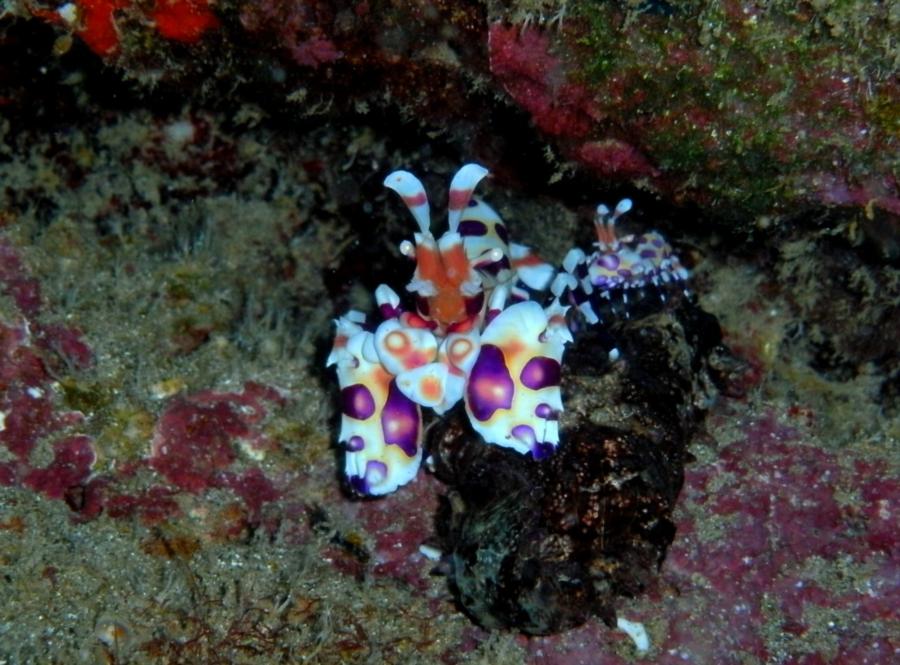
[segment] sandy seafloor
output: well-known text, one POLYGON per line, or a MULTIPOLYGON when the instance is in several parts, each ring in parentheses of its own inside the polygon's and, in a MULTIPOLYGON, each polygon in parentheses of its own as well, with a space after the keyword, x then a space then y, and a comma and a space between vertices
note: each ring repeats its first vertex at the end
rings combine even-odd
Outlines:
MULTIPOLYGON (((193 108, 158 115, 137 107, 83 114, 68 125, 24 127, 0 116, 0 575, 0 663, 743 663, 890 663, 900 661, 900 568, 897 398, 878 361, 823 364, 813 351, 829 345, 835 356, 865 328, 882 326, 899 293, 897 265, 860 251, 849 231, 808 227, 757 249, 725 240, 708 225, 679 231, 661 203, 643 195, 657 219, 638 214, 635 223, 662 226, 693 269, 692 287, 704 307, 718 316, 730 345, 747 366, 742 381, 710 407, 706 431, 690 445, 693 456, 677 511, 678 534, 656 584, 641 597, 621 600, 620 615, 645 624, 652 649, 640 655, 627 637, 594 621, 566 634, 539 638, 483 631, 456 608, 444 580, 417 548, 429 539, 441 484, 424 472, 413 484, 380 501, 351 502, 339 490, 335 377, 324 368, 334 317, 348 307, 371 308, 371 291, 381 280, 402 288, 411 269, 396 247, 413 229, 404 209, 380 187, 386 172, 404 166, 422 174, 440 212, 448 177, 467 156, 406 138, 400 143, 360 116, 340 126, 270 123, 261 108, 244 105, 221 112, 193 108)), ((577 204, 519 190, 514 180, 498 178, 481 189, 521 240, 557 262, 589 223, 590 205, 622 193, 586 192, 577 204)), ((895 348, 896 328, 876 334, 895 348)))

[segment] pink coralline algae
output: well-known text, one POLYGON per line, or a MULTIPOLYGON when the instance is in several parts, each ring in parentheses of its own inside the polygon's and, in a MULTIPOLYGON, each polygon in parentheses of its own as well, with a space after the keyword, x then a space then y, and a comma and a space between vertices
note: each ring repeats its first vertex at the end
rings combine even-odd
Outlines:
POLYGON ((498 21, 490 24, 488 42, 491 74, 513 101, 529 113, 535 126, 564 154, 605 179, 634 181, 670 196, 720 208, 739 201, 741 209, 767 213, 794 210, 798 204, 852 206, 900 215, 900 193, 892 160, 897 150, 896 118, 897 78, 879 75, 880 62, 891 57, 877 36, 892 20, 877 6, 866 15, 849 15, 830 6, 817 11, 809 7, 752 9, 740 3, 725 3, 717 9, 694 7, 668 12, 626 10, 622 3, 585 3, 570 12, 561 30, 546 30, 498 21), (810 26, 835 25, 830 33, 810 26))
POLYGON ((0 405, 3 415, 3 426, 0 430, 0 440, 12 454, 22 462, 27 462, 39 438, 60 428, 63 424, 54 415, 54 407, 47 389, 49 378, 36 349, 31 343, 30 332, 25 321, 9 324, 0 324, 0 356, 3 360, 0 370, 3 391, 0 405))
POLYGON ((801 433, 769 416, 747 424, 746 439, 730 444, 713 464, 688 467, 685 489, 686 516, 678 525, 680 536, 668 555, 665 578, 682 592, 667 617, 669 636, 662 649, 688 656, 703 653, 711 662, 732 663, 748 657, 770 662, 892 662, 900 645, 888 635, 873 640, 872 622, 895 621, 900 594, 900 517, 895 510, 900 500, 900 483, 885 476, 883 465, 842 461, 840 456, 803 443, 801 433), (700 513, 712 516, 722 529, 714 539, 700 534, 700 513), (822 649, 822 630, 835 657, 816 661, 812 652, 822 649), (868 498, 862 503, 849 503, 841 498, 854 490, 868 498), (702 607, 704 627, 698 631, 692 617, 702 607), (797 654, 809 648, 806 660, 797 654), (793 653, 792 659, 785 660, 782 653, 793 653))
POLYGON ((248 429, 227 402, 201 406, 185 401, 180 401, 168 408, 159 421, 153 443, 150 465, 170 482, 182 489, 198 493, 213 484, 216 473, 230 466, 237 456, 230 442, 233 436, 246 435, 248 429))
POLYGON ((555 53, 551 34, 536 30, 522 30, 518 27, 495 23, 489 30, 490 69, 505 91, 520 105, 529 112, 536 127, 543 132, 563 142, 573 157, 603 177, 622 179, 659 176, 660 172, 638 147, 621 136, 605 136, 598 129, 610 120, 610 114, 596 103, 595 94, 586 84, 573 82, 572 66, 555 53))
POLYGON ((283 404, 283 398, 273 389, 252 382, 246 384, 242 392, 219 393, 212 391, 204 391, 176 401, 162 415, 157 424, 151 448, 150 465, 174 485, 190 492, 198 492, 221 483, 225 477, 222 473, 237 457, 235 443, 239 440, 258 450, 265 450, 273 445, 271 440, 256 427, 268 413, 266 404, 283 404))
POLYGON ((275 444, 261 429, 268 413, 286 401, 276 390, 250 381, 238 392, 201 391, 170 403, 155 425, 149 459, 118 463, 115 471, 94 472, 98 454, 94 438, 78 430, 86 425, 84 413, 61 407, 60 377, 92 366, 94 354, 77 328, 43 322, 44 305, 38 281, 30 275, 19 252, 6 238, 0 238, 0 290, 11 299, 19 314, 8 321, 0 320, 0 444, 8 450, 11 458, 0 462, 0 485, 22 486, 52 499, 64 500, 80 520, 95 518, 104 512, 114 518, 137 517, 151 525, 180 514, 177 496, 185 492, 199 494, 211 488, 227 488, 243 501, 248 513, 241 518, 258 522, 264 504, 277 500, 282 493, 257 466, 239 464, 239 445, 252 454, 263 454, 275 444), (167 483, 124 492, 122 488, 147 466, 158 472, 167 483), (48 462, 36 463, 38 457, 49 458, 48 462))
POLYGON ((535 124, 539 129, 551 135, 579 139, 587 137, 591 132, 595 118, 591 114, 592 107, 590 91, 583 85, 571 82, 568 76, 568 70, 561 59, 552 53, 550 34, 535 30, 521 30, 518 26, 495 23, 489 33, 490 68, 506 91, 531 114, 535 124))
POLYGON ((93 354, 76 328, 41 322, 43 303, 38 282, 28 272, 17 249, 5 238, 0 238, 0 290, 12 300, 19 316, 7 321, 0 320, 0 442, 15 459, 0 463, 0 483, 8 486, 21 484, 52 499, 74 500, 82 506, 84 497, 73 499, 72 492, 84 487, 91 475, 96 456, 92 438, 83 434, 72 434, 52 442, 52 460, 45 466, 35 466, 34 454, 40 445, 84 421, 83 413, 59 408, 55 371, 56 367, 86 368, 92 364, 93 354))
POLYGON ((54 459, 47 467, 30 470, 25 476, 23 481, 25 485, 54 499, 64 498, 66 491, 70 488, 81 486, 89 477, 96 457, 91 438, 84 435, 75 435, 61 440, 54 445, 54 459))
POLYGON ((658 175, 658 171, 637 147, 622 137, 603 136, 598 130, 610 115, 597 104, 595 94, 586 84, 573 82, 572 70, 573 64, 555 53, 551 33, 494 23, 489 32, 490 70, 508 94, 530 113, 537 128, 571 146, 571 155, 601 175, 608 177, 629 178, 658 175))
POLYGON ((660 173, 639 150, 630 144, 620 140, 611 138, 602 140, 586 142, 579 147, 576 154, 579 160, 599 174, 605 177, 625 177, 656 176, 660 173))
POLYGON ((263 2, 247 3, 242 7, 239 19, 242 26, 252 35, 273 35, 276 41, 297 65, 313 68, 340 59, 343 55, 328 35, 332 28, 326 11, 321 15, 317 12, 316 3, 296 2, 285 2, 281 0, 267 0, 263 2))
POLYGON ((38 282, 27 273, 17 250, 4 238, 0 238, 0 291, 10 297, 20 314, 8 322, 0 320, 0 442, 15 457, 15 461, 0 462, 0 482, 10 485, 24 479, 28 485, 54 498, 61 498, 69 486, 82 481, 88 475, 93 459, 90 438, 82 436, 71 437, 56 443, 53 463, 43 469, 33 469, 32 454, 41 440, 83 421, 83 415, 76 411, 67 411, 59 408, 51 369, 57 363, 79 367, 89 366, 93 355, 77 330, 57 325, 43 325, 39 318, 43 306, 38 282))
MULTIPOLYGON (((37 347, 51 352, 54 357, 47 360, 59 361, 78 369, 84 369, 90 366, 93 360, 92 352, 83 338, 82 332, 75 327, 42 323, 39 318, 43 307, 41 291, 38 281, 28 273, 16 248, 5 238, 0 237, 0 292, 11 298, 16 307, 27 322, 23 331, 25 336, 33 339, 37 347)), ((36 368, 36 360, 32 364, 39 375, 42 370, 36 368)), ((8 371, 16 371, 14 367, 10 367, 8 371)))
POLYGON ((214 487, 230 487, 240 495, 247 497, 257 511, 261 503, 277 498, 278 494, 267 479, 256 471, 239 474, 227 471, 238 456, 236 445, 240 442, 260 452, 272 447, 273 443, 258 427, 268 413, 267 404, 283 404, 283 398, 273 389, 249 381, 241 392, 220 393, 212 391, 204 391, 176 401, 167 408, 158 421, 151 446, 150 466, 171 483, 182 490, 195 493, 214 487))
POLYGON ((439 483, 432 477, 426 476, 408 488, 405 493, 391 495, 379 501, 356 504, 352 509, 368 533, 374 534, 375 542, 373 549, 372 571, 375 575, 398 580, 424 592, 429 586, 429 570, 433 567, 420 552, 420 546, 432 536, 434 516, 438 506, 439 483), (397 514, 404 514, 404 520, 397 520, 397 514), (410 506, 415 506, 415 510, 410 510, 410 506))
POLYGON ((160 523, 173 516, 177 515, 180 511, 176 498, 177 489, 159 486, 154 486, 138 494, 124 494, 107 497, 104 502, 104 508, 107 515, 113 519, 128 518, 135 516, 139 516, 142 522, 149 525, 160 523))
POLYGON ((41 297, 39 283, 25 272, 18 252, 12 244, 7 239, 0 237, 0 284, 2 292, 13 300, 19 310, 26 316, 34 316, 41 310, 41 297))

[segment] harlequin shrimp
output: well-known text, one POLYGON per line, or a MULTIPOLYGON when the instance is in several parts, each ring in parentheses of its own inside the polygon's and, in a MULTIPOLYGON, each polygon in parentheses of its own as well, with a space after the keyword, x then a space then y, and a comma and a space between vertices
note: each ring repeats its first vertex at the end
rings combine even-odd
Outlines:
POLYGON ((489 443, 513 449, 522 454, 529 454, 536 459, 547 457, 559 444, 558 417, 563 408, 560 387, 561 364, 565 345, 573 340, 565 319, 566 309, 556 299, 549 307, 543 308, 534 301, 520 302, 507 308, 488 324, 481 336, 481 350, 468 376, 465 404, 471 425, 489 443))
POLYGON ((554 269, 521 245, 509 242, 505 225, 495 211, 472 192, 488 171, 477 164, 466 164, 455 175, 450 183, 447 231, 437 239, 431 230, 430 207, 423 184, 408 171, 394 171, 383 184, 399 194, 418 225, 413 242, 403 241, 399 250, 417 263, 407 288, 415 297, 415 312, 403 309, 399 295, 386 285, 377 287, 375 297, 382 320, 373 330, 366 329, 366 316, 353 310, 336 321, 337 333, 327 365, 336 365, 341 394, 342 423, 339 440, 346 450, 345 474, 351 490, 363 495, 387 494, 414 478, 421 463, 421 406, 442 414, 464 399, 473 426, 488 442, 542 458, 559 443, 557 415, 563 409, 559 392, 559 369, 565 344, 571 339, 565 324, 565 309, 556 302, 545 308, 532 301, 520 283, 535 291, 548 288, 554 269))
MULTIPOLYGON (((609 323, 608 319, 615 316, 625 319, 629 318, 637 303, 643 298, 665 302, 671 284, 682 284, 689 278, 689 274, 662 235, 656 231, 619 236, 615 222, 632 209, 631 199, 622 199, 611 212, 603 203, 597 207, 594 224, 597 240, 594 253, 588 255, 579 248, 572 248, 564 258, 561 271, 554 279, 551 290, 560 300, 574 306, 587 324, 609 323)), ((616 351, 613 347, 610 352, 615 355, 616 351)))
POLYGON ((442 416, 428 431, 429 467, 452 491, 453 498, 437 520, 442 567, 460 606, 485 628, 513 628, 536 636, 568 629, 596 616, 633 634, 639 650, 648 649, 644 627, 616 616, 617 598, 636 594, 657 570, 676 532, 672 514, 684 477, 687 444, 714 393, 716 367, 725 367, 718 323, 690 298, 671 297, 684 288, 688 273, 659 232, 619 235, 615 222, 632 207, 628 199, 611 210, 599 205, 594 222, 597 239, 593 253, 570 249, 559 274, 524 247, 508 242, 506 228, 495 211, 472 193, 488 171, 472 163, 459 169, 450 184, 447 231, 438 237, 432 232, 428 199, 422 183, 408 171, 395 171, 384 183, 400 195, 416 222, 419 230, 399 247, 416 265, 408 287, 414 308, 406 310, 399 295, 384 283, 374 291, 380 318, 369 323, 363 313, 352 311, 339 318, 329 365, 336 365, 341 394, 341 442, 346 452, 346 483, 356 495, 384 495, 413 480, 423 459, 423 406, 442 416), (603 350, 618 358, 619 351, 606 344, 614 334, 624 362, 610 363, 603 350), (571 408, 563 413, 562 390, 571 408), (530 295, 549 287, 550 295, 530 295))
MULTIPOLYGON (((383 365, 375 348, 375 334, 363 328, 366 315, 356 311, 351 311, 337 320, 337 335, 326 365, 336 365, 341 395, 341 424, 339 440, 346 449, 345 476, 351 490, 362 495, 386 494, 408 482, 416 475, 422 459, 422 417, 419 405, 409 399, 398 390, 395 378, 383 365)), ((433 336, 423 330, 423 343, 433 342, 433 336)))
POLYGON ((456 173, 450 184, 448 208, 448 231, 436 240, 430 229, 430 209, 424 186, 414 175, 406 171, 392 172, 383 184, 399 194, 415 219, 420 231, 414 234, 415 245, 405 240, 400 247, 400 252, 416 261, 416 271, 406 290, 415 294, 417 311, 430 328, 441 334, 467 331, 477 326, 483 315, 484 298, 493 294, 500 306, 510 293, 519 299, 527 299, 527 293, 515 287, 517 279, 535 290, 545 289, 553 275, 553 268, 531 253, 527 247, 509 242, 506 226, 494 210, 479 198, 471 196, 477 184, 488 175, 488 171, 477 164, 467 164, 456 173))

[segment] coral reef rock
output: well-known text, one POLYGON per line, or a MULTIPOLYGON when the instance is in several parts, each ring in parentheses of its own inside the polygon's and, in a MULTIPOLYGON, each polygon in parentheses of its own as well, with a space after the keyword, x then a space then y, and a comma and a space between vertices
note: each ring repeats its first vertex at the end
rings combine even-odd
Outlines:
POLYGON ((531 634, 548 634, 574 627, 597 615, 610 625, 615 621, 615 598, 639 593, 651 583, 676 533, 670 517, 683 482, 687 443, 702 424, 704 409, 716 393, 717 369, 728 362, 716 319, 692 303, 689 297, 679 294, 662 307, 656 297, 643 299, 629 310, 630 316, 609 328, 593 327, 579 332, 562 368, 562 387, 568 409, 561 418, 562 444, 549 460, 538 461, 506 449, 485 445, 462 417, 447 417, 430 430, 430 442, 436 474, 451 487, 437 521, 451 585, 463 609, 482 626, 513 628, 531 634), (613 335, 618 351, 607 355, 608 336, 613 335))

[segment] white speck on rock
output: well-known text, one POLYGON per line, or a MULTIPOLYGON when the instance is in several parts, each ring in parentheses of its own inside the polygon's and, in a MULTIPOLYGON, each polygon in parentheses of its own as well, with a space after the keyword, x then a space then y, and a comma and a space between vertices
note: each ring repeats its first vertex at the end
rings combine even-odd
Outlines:
POLYGON ((633 622, 618 616, 617 621, 617 628, 626 633, 632 640, 638 653, 643 654, 649 650, 650 646, 649 636, 643 624, 639 622, 633 622))

